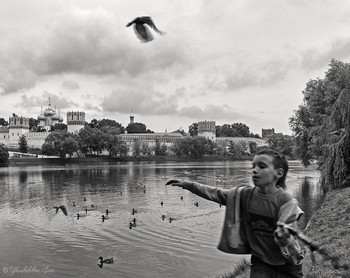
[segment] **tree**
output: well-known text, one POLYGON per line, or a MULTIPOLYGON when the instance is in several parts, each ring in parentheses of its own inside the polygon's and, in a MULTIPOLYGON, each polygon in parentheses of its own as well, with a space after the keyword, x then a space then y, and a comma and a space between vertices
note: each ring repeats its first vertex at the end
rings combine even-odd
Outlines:
POLYGON ((40 121, 31 117, 30 119, 29 117, 29 130, 34 131, 38 131, 38 126, 40 121))
POLYGON ((250 141, 248 144, 249 144, 249 149, 251 154, 254 155, 257 153, 257 143, 255 142, 250 141))
POLYGON ((311 159, 321 160, 324 155, 323 145, 328 143, 328 137, 324 130, 328 130, 325 125, 327 124, 334 109, 334 105, 340 94, 346 87, 349 83, 350 69, 350 64, 341 62, 334 59, 332 59, 330 63, 324 79, 310 80, 303 91, 304 98, 303 103, 294 113, 289 122, 295 137, 295 151, 302 160, 304 165, 308 165, 311 159))
POLYGON ((238 135, 238 137, 249 137, 250 133, 249 128, 248 126, 242 123, 235 123, 232 125, 232 129, 236 130, 236 131, 238 135))
POLYGON ((198 135, 198 123, 193 123, 193 124, 189 126, 189 130, 188 133, 191 134, 189 135, 193 137, 198 135))
POLYGON ((125 128, 119 123, 114 120, 108 119, 103 119, 98 122, 98 127, 102 129, 103 127, 112 128, 112 127, 116 130, 118 130, 118 134, 124 133, 125 128))
POLYGON ((57 155, 61 158, 62 158, 66 157, 67 153, 70 157, 74 152, 79 150, 78 137, 72 134, 65 131, 53 131, 46 137, 45 142, 42 147, 42 151, 44 154, 53 155, 57 155))
POLYGON ((107 149, 107 137, 105 133, 101 130, 97 128, 92 128, 88 125, 85 126, 85 127, 80 130, 78 134, 79 138, 79 145, 82 152, 86 154, 89 153, 91 154, 96 153, 97 155, 103 152, 103 150, 107 149))
POLYGON ((48 142, 46 142, 42 145, 41 149, 42 153, 46 155, 55 155, 56 153, 56 149, 55 151, 54 145, 48 142))
POLYGON ((0 126, 8 126, 8 123, 4 118, 0 118, 0 126))
POLYGON ((56 123, 51 129, 51 131, 67 131, 67 125, 63 123, 56 123))
POLYGON ((78 153, 79 147, 77 140, 74 139, 73 136, 68 136, 70 137, 65 138, 62 143, 62 148, 64 151, 66 156, 68 153, 69 157, 72 157, 73 153, 76 152, 78 153))
POLYGON ((109 157, 111 157, 114 149, 119 143, 120 139, 118 135, 110 134, 105 134, 106 145, 106 149, 109 153, 109 157))
POLYGON ((129 123, 126 129, 129 134, 138 133, 154 133, 154 132, 146 128, 146 125, 142 123, 137 123, 137 122, 135 123, 129 123))
POLYGON ((234 156, 239 157, 244 156, 247 152, 248 145, 247 142, 241 140, 241 141, 236 142, 232 141, 230 141, 228 148, 230 153, 234 156))
POLYGON ((6 162, 8 160, 9 156, 8 150, 7 149, 4 144, 0 144, 0 162, 6 162))
POLYGON ((347 181, 350 174, 350 162, 349 158, 350 154, 349 150, 350 142, 349 136, 350 132, 349 128, 350 124, 349 120, 350 114, 350 91, 349 87, 350 81, 350 64, 331 59, 330 66, 323 79, 311 80, 308 82, 304 91, 304 102, 290 119, 290 125, 296 139, 296 151, 303 160, 304 165, 307 165, 311 159, 316 159, 321 173, 320 182, 325 192, 330 188, 342 187, 347 181))
POLYGON ((23 153, 27 153, 28 151, 27 139, 25 135, 24 134, 20 136, 18 140, 19 147, 19 151, 23 153))
POLYGON ((90 125, 86 125, 85 127, 79 130, 78 135, 79 139, 78 143, 81 151, 85 154, 89 153, 92 154, 93 144, 93 138, 92 140, 93 134, 93 128, 90 127, 90 125))
POLYGON ((155 156, 166 156, 167 154, 167 148, 165 144, 160 144, 159 140, 156 140, 154 150, 155 156))
POLYGON ((124 141, 120 141, 120 143, 116 146, 115 147, 112 154, 113 156, 117 156, 118 154, 122 157, 125 157, 128 153, 129 149, 125 142, 124 141))
POLYGON ((322 137, 325 139, 324 144, 321 149, 323 154, 319 158, 319 166, 321 174, 320 181, 321 179, 321 185, 324 191, 326 191, 331 188, 339 188, 347 186, 350 186, 350 109, 350 87, 343 89, 333 106, 332 113, 327 119, 324 124, 324 129, 325 133, 322 137))
POLYGON ((152 149, 147 142, 142 142, 141 149, 141 154, 145 156, 149 156, 148 157, 152 155, 152 149))
POLYGON ((139 140, 137 138, 135 141, 134 139, 133 150, 133 156, 136 158, 140 156, 141 152, 141 144, 139 140))
POLYGON ((98 128, 99 127, 98 123, 100 122, 96 119, 93 119, 89 124, 88 122, 88 126, 92 128, 98 128))
POLYGON ((267 144, 268 142, 270 148, 279 152, 283 154, 283 155, 292 156, 293 146, 293 139, 292 137, 288 135, 285 135, 278 133, 270 136, 269 137, 267 141, 267 144))

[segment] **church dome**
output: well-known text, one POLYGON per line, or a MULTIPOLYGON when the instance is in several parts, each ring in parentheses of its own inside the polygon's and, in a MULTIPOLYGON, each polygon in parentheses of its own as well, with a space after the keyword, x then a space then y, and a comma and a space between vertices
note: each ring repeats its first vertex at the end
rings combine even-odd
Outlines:
POLYGON ((42 114, 41 114, 37 117, 37 121, 38 119, 39 121, 42 120, 46 120, 46 117, 42 114))
POLYGON ((60 116, 55 113, 54 113, 51 118, 53 119, 51 120, 55 120, 59 121, 60 120, 60 116))
POLYGON ((44 115, 47 116, 52 116, 56 113, 55 112, 50 106, 44 111, 44 115))

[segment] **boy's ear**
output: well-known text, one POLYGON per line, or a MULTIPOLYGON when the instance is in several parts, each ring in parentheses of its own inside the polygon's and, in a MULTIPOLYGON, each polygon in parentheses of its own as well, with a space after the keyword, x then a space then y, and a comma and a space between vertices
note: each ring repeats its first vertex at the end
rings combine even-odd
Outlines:
POLYGON ((279 168, 274 171, 276 171, 276 175, 275 173, 276 178, 278 178, 278 179, 282 177, 284 173, 284 170, 281 168, 279 168))

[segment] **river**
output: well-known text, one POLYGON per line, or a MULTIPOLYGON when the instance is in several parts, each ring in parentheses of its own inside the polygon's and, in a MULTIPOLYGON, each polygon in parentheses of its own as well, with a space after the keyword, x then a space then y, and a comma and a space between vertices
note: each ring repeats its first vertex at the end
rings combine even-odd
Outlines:
MULTIPOLYGON (((200 198, 182 189, 164 185, 169 178, 189 179, 214 186, 229 188, 242 184, 251 184, 250 173, 251 161, 219 161, 217 162, 137 162, 24 166, 0 167, 0 251, 0 277, 145 277, 153 278, 162 277, 214 277, 232 269, 242 256, 225 254, 216 249, 220 234, 225 209, 217 204, 200 198), (100 255, 104 258, 114 257, 114 263, 97 266, 100 255), (68 212, 66 217, 61 210, 56 211, 53 207, 64 205, 68 212), (109 218, 102 222, 101 216, 109 209, 109 218), (135 218, 136 226, 129 226, 135 218), (132 209, 138 210, 132 215, 132 209)), ((314 211, 321 197, 321 191, 318 184, 319 172, 303 168, 298 161, 290 161, 290 169, 287 181, 288 191, 298 199, 300 206, 305 212, 299 224, 302 229, 314 211)))

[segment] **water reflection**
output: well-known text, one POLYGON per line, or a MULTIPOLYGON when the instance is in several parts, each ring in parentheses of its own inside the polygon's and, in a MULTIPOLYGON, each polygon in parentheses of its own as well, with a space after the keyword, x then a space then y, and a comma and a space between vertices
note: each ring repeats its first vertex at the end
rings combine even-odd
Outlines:
POLYGON ((321 202, 323 198, 320 191, 320 187, 318 185, 318 181, 313 178, 309 176, 305 176, 301 178, 301 183, 297 195, 295 196, 298 200, 300 208, 304 211, 304 216, 300 219, 299 228, 304 229, 311 217, 313 213, 317 208, 321 202))
MULTIPOLYGON (((251 183, 250 172, 251 162, 227 162, 187 163, 170 162, 162 163, 152 162, 80 165, 74 164, 0 168, 0 232, 3 236, 0 246, 0 260, 4 266, 10 266, 19 261, 22 265, 35 265, 48 266, 56 271, 49 277, 213 277, 232 267, 241 258, 219 252, 216 247, 220 234, 225 209, 215 203, 204 200, 187 191, 164 185, 169 178, 188 179, 219 187, 230 188, 242 184, 251 183), (96 257, 117 257, 114 264, 102 268, 96 267, 96 257), (54 208, 62 205, 67 209, 67 216, 62 213, 56 213, 54 208), (106 212, 108 208, 108 219, 102 222, 102 217, 106 212), (138 224, 130 229, 130 223, 138 224), (131 214, 134 208, 138 213, 131 214), (83 217, 76 218, 78 213, 83 217)), ((301 221, 306 222, 316 205, 319 191, 315 172, 307 172, 297 163, 291 163, 290 177, 288 181, 288 189, 298 200, 305 214, 301 221)), ((41 277, 37 274, 29 274, 25 277, 41 277)))

